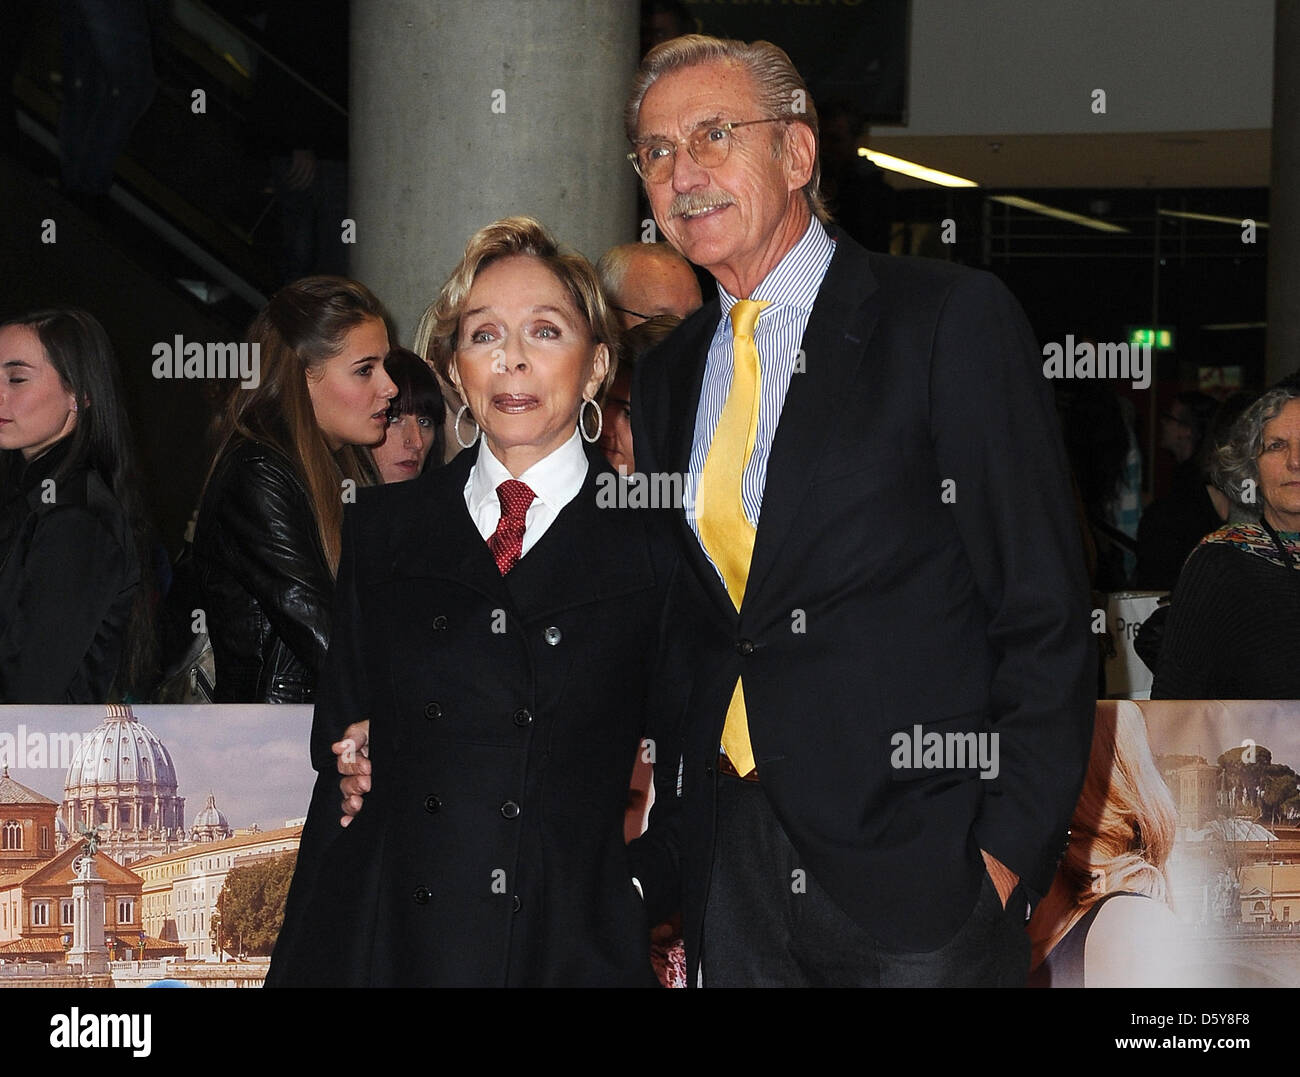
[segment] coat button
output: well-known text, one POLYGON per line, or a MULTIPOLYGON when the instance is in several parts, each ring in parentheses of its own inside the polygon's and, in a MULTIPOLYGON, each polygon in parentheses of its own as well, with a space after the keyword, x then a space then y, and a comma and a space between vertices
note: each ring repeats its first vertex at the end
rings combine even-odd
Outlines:
POLYGON ((437 631, 441 631, 446 629, 448 624, 447 617, 443 615, 439 615, 434 617, 432 624, 433 629, 437 631))
POLYGON ((518 913, 522 906, 521 898, 517 894, 512 897, 512 912, 518 913))
POLYGON ((508 820, 512 820, 518 817, 521 811, 520 805, 513 801, 507 801, 501 805, 500 811, 502 816, 508 820))
POLYGON ((432 814, 437 812, 442 808, 442 803, 439 797, 433 794, 429 794, 424 800, 424 807, 426 811, 432 814))
POLYGON ((418 886, 413 893, 413 899, 416 904, 423 905, 427 904, 430 900, 431 894, 430 890, 424 886, 418 886))
POLYGON ((551 626, 545 629, 544 634, 545 642, 549 645, 554 646, 558 645, 562 638, 561 630, 555 626, 551 626))
POLYGON ((426 719, 433 720, 442 717, 443 711, 439 702, 431 701, 424 706, 424 714, 426 719))
POLYGON ((531 724, 533 720, 533 714, 528 708, 518 708, 513 715, 513 721, 516 726, 525 727, 531 724))
POLYGON ((736 647, 737 652, 743 656, 751 655, 755 649, 755 645, 751 639, 743 638, 737 642, 736 647))

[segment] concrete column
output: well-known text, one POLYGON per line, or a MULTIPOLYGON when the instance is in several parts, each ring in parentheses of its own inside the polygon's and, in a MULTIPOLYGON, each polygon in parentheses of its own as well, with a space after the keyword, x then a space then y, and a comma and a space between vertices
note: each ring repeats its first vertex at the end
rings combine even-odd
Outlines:
POLYGON ((1300 0, 1276 0, 1275 13, 1273 80, 1273 110, 1268 245, 1266 382, 1270 385, 1300 367, 1300 58, 1300 0))
POLYGON ((393 313, 401 342, 410 346, 419 317, 457 261, 471 232, 505 215, 526 214, 540 219, 562 242, 595 260, 609 245, 634 239, 635 176, 627 161, 620 113, 638 61, 638 2, 629 0, 369 0, 352 5, 349 214, 357 226, 350 254, 350 273, 373 289, 393 313))

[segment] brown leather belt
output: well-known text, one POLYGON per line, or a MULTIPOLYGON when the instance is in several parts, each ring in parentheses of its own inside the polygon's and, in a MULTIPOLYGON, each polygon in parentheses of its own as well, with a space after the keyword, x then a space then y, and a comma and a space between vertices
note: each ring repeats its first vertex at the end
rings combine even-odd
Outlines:
POLYGON ((742 780, 756 783, 759 781, 758 774, 756 769, 745 775, 740 774, 728 758, 724 753, 719 753, 718 762, 718 767, 719 773, 738 778, 742 780))

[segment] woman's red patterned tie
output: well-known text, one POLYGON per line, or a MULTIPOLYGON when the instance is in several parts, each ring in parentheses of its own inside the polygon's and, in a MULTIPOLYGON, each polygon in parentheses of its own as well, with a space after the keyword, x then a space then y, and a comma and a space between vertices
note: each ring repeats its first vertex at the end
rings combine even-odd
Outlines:
POLYGON ((496 529, 488 541, 488 545, 494 556, 500 573, 504 576, 516 565, 521 555, 526 513, 536 496, 531 488, 519 480, 511 479, 503 482, 497 487, 502 513, 496 529))

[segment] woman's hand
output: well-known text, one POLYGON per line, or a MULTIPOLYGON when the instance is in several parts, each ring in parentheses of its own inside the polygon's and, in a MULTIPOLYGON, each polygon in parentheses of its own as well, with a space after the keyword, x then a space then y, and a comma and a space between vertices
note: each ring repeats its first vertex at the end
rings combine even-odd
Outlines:
POLYGON ((337 768, 342 777, 339 784, 343 797, 341 806, 343 814, 339 824, 345 828, 361 810, 364 804, 364 796, 371 788, 371 765, 368 754, 369 719, 348 726, 342 739, 330 746, 337 757, 337 768))

